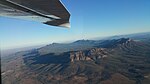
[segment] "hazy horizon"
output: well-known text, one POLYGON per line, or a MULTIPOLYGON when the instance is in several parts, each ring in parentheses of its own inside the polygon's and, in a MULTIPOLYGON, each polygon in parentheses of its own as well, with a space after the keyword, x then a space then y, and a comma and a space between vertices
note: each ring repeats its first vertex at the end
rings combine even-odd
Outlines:
POLYGON ((39 47, 40 45, 41 47, 44 46, 54 43, 71 43, 78 40, 102 40, 109 37, 118 36, 126 35, 139 34, 146 33, 150 33, 150 31, 146 32, 140 32, 136 33, 124 34, 115 35, 102 37, 97 37, 99 36, 91 38, 87 38, 83 39, 85 38, 74 40, 69 40, 58 42, 50 42, 41 44, 27 45, 17 46, 9 48, 1 49, 1 51, 6 51, 10 50, 10 51, 14 49, 19 50, 17 49, 24 50, 25 49, 26 50, 39 47))

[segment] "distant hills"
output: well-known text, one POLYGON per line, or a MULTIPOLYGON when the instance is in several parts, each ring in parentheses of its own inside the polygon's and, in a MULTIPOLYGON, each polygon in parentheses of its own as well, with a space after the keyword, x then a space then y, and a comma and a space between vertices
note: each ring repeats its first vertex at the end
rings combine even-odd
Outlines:
MULTIPOLYGON (((143 33, 137 33, 124 35, 121 35, 111 36, 103 39, 109 39, 107 40, 114 39, 125 38, 129 38, 135 40, 146 41, 150 41, 149 35, 150 37, 150 32, 145 32, 143 33)), ((98 38, 97 37, 97 39, 98 39, 98 38)))
POLYGON ((44 54, 52 52, 50 53, 60 53, 69 51, 82 50, 94 47, 98 45, 103 45, 104 47, 104 44, 108 43, 109 45, 108 41, 110 40, 114 40, 113 41, 116 39, 124 38, 128 38, 138 41, 143 41, 150 42, 150 32, 145 32, 147 33, 142 33, 132 34, 126 35, 114 36, 106 38, 99 40, 78 40, 74 42, 70 43, 56 43, 50 44, 46 46, 40 48, 39 51, 44 54))
POLYGON ((25 51, 39 48, 43 46, 46 46, 44 45, 37 45, 33 46, 29 46, 20 48, 16 48, 12 49, 14 48, 10 49, 1 50, 1 57, 4 57, 9 56, 17 52, 25 51))

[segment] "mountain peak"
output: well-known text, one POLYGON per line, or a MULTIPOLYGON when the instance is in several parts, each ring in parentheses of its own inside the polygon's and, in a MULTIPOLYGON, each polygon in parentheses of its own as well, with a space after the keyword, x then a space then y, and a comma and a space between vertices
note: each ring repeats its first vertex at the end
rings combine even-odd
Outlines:
POLYGON ((129 38, 120 38, 120 39, 106 40, 101 43, 98 47, 108 48, 112 48, 117 46, 120 45, 128 43, 135 41, 129 38))
POLYGON ((128 38, 121 38, 116 40, 115 38, 116 43, 120 44, 127 43, 133 41, 132 39, 128 38))

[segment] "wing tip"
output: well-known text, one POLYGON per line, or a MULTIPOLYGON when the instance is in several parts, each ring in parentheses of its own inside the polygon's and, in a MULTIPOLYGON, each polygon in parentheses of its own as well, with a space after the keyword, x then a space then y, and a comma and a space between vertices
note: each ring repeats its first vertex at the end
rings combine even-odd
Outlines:
POLYGON ((54 20, 45 22, 44 24, 55 26, 65 27, 66 28, 70 28, 71 26, 70 27, 70 22, 67 20, 60 19, 58 20, 54 20))
POLYGON ((64 23, 60 25, 57 26, 68 28, 72 27, 71 26, 69 22, 68 23, 64 23))

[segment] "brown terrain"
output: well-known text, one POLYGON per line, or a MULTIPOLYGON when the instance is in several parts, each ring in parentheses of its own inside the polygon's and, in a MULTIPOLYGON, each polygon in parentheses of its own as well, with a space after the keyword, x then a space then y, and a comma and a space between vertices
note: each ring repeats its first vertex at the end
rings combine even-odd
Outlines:
MULTIPOLYGON (((3 58, 2 61, 2 73, 1 71, 2 79, 2 84, 149 84, 150 82, 150 63, 149 65, 150 59, 149 57, 150 53, 150 45, 146 43, 142 42, 140 42, 129 39, 122 38, 122 39, 103 41, 103 45, 98 42, 95 47, 87 48, 88 49, 73 50, 57 54, 53 53, 41 53, 40 49, 43 51, 44 47, 43 48, 27 51, 17 52, 19 53, 14 54, 14 56, 10 58, 3 58)), ((80 43, 82 43, 81 40, 80 43)))

